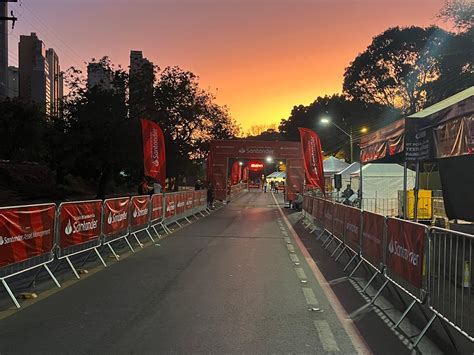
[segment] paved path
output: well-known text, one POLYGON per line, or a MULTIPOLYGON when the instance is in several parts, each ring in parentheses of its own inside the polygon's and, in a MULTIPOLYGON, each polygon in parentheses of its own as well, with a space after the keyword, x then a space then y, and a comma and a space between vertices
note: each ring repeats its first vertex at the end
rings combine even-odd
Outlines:
POLYGON ((316 353, 339 352, 344 354, 355 353, 359 342, 356 334, 351 332, 351 326, 343 326, 336 313, 337 303, 329 300, 314 275, 314 265, 308 264, 271 194, 255 192, 246 194, 219 211, 176 232, 160 242, 160 247, 152 245, 133 255, 0 321, 0 353, 170 353, 316 353))

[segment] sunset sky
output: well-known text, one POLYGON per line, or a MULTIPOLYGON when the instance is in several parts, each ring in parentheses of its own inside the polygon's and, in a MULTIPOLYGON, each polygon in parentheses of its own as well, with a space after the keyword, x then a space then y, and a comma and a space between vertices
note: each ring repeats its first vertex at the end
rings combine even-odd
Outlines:
POLYGON ((293 106, 312 102, 317 96, 341 92, 344 68, 371 42, 371 38, 391 26, 426 25, 437 23, 435 16, 445 0, 127 0, 20 0, 20 4, 9 5, 20 21, 10 35, 10 63, 16 65, 18 35, 36 32, 48 47, 53 47, 58 52, 63 70, 72 65, 85 67, 84 62, 107 54, 116 65, 128 66, 130 49, 143 50, 145 56, 162 68, 173 65, 192 71, 200 77, 201 86, 217 94, 218 102, 228 106, 233 117, 246 129, 252 125, 278 123, 283 118, 287 118, 293 106))

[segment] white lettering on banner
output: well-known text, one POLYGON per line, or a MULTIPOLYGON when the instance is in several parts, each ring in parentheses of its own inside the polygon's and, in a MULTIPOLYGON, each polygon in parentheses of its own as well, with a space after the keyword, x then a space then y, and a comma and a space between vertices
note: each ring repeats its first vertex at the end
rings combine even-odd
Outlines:
POLYGON ((179 208, 185 206, 185 202, 183 202, 181 201, 177 203, 177 208, 179 208))
POLYGON ((42 231, 26 233, 25 234, 9 237, 0 237, 0 245, 8 244, 16 242, 20 242, 26 240, 30 240, 39 237, 43 237, 51 234, 51 230, 47 229, 42 231))
POLYGON ((152 165, 157 166, 161 165, 160 164, 159 157, 159 143, 158 130, 155 128, 153 128, 151 133, 152 143, 152 165))
POLYGON ((148 208, 143 209, 135 208, 133 213, 133 217, 136 218, 144 216, 148 214, 148 208))
MULTIPOLYGON (((95 215, 91 215, 93 219, 89 221, 79 222, 82 216, 75 220, 73 224, 71 224, 71 220, 69 219, 67 226, 65 228, 65 235, 69 235, 73 233, 77 233, 84 232, 96 229, 98 226, 98 220, 94 219, 95 215)), ((88 218, 92 218, 89 215, 88 218)))
POLYGON ((110 212, 107 221, 109 225, 120 222, 126 219, 127 219, 127 213, 125 210, 124 212, 115 214, 111 213, 110 212))
POLYGON ((364 238, 369 240, 375 243, 376 244, 380 244, 381 242, 381 240, 375 236, 367 232, 363 232, 363 236, 364 238))
POLYGON ((173 211, 175 210, 175 206, 174 202, 170 203, 169 203, 166 208, 166 211, 169 212, 173 211))
POLYGON ((346 230, 347 230, 353 233, 358 233, 359 231, 359 230, 358 226, 351 223, 346 223, 346 230))
POLYGON ((334 222, 342 225, 343 224, 343 220, 340 219, 335 217, 334 220, 334 222))
POLYGON ((161 206, 157 206, 153 208, 152 211, 155 212, 163 209, 163 207, 161 206))
POLYGON ((394 254, 399 257, 407 261, 414 266, 418 266, 420 256, 414 252, 406 248, 402 245, 397 242, 392 240, 389 244, 389 250, 390 254, 394 254))
POLYGON ((187 206, 189 206, 193 204, 193 200, 192 199, 188 199, 186 203, 187 206))

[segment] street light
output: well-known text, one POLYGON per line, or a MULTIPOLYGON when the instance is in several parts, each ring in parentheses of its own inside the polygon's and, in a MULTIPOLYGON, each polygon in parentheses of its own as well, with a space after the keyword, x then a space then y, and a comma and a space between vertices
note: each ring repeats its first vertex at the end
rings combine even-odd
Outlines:
POLYGON ((343 129, 335 123, 329 118, 328 117, 324 117, 322 118, 321 118, 320 122, 324 124, 332 124, 342 132, 348 136, 350 140, 350 162, 353 163, 353 143, 352 126, 349 133, 343 129))

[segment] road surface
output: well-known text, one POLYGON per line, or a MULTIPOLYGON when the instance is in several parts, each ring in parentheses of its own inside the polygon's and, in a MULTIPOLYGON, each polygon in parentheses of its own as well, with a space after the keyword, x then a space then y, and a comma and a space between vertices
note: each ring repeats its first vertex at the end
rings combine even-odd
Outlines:
POLYGON ((345 354, 368 351, 354 326, 345 316, 340 307, 315 274, 315 268, 300 249, 301 244, 270 193, 255 192, 246 194, 213 214, 177 231, 160 242, 159 246, 151 245, 117 263, 0 320, 0 354, 27 353, 247 353, 316 353, 339 352, 345 354))

